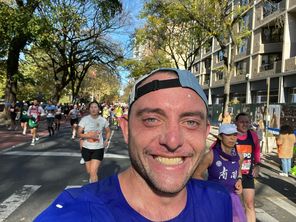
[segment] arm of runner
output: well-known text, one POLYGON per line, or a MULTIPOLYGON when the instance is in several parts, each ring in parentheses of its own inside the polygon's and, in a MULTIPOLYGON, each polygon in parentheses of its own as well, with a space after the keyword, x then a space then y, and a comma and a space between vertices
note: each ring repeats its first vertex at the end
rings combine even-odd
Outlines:
POLYGON ((260 170, 260 165, 259 167, 260 161, 260 143, 257 135, 256 132, 251 131, 252 137, 255 145, 254 152, 254 164, 253 175, 254 177, 258 177, 260 170))
POLYGON ((240 158, 239 163, 239 169, 238 174, 237 181, 235 185, 235 191, 237 194, 241 194, 243 190, 242 183, 242 174, 241 169, 244 158, 243 158, 242 154, 239 154, 240 158))
POLYGON ((201 161, 198 165, 193 175, 193 178, 200 179, 204 179, 204 174, 209 166, 212 164, 213 160, 213 150, 208 151, 206 154, 205 153, 201 159, 201 161))
POLYGON ((109 127, 106 127, 105 130, 106 140, 104 141, 104 145, 105 147, 108 146, 109 141, 110 143, 111 131, 109 127))

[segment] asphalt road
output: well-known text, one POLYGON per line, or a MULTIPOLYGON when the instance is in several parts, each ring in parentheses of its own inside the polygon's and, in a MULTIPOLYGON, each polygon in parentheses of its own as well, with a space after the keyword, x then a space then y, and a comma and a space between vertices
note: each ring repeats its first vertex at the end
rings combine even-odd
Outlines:
MULTIPOLYGON (((78 140, 71 141, 70 128, 65 128, 58 134, 53 137, 43 137, 35 146, 31 146, 27 143, 15 147, 11 149, 5 149, 0 152, 0 221, 13 222, 23 221, 28 222, 32 221, 43 209, 47 207, 58 194, 64 189, 68 187, 81 186, 88 183, 88 178, 84 170, 84 166, 79 163, 81 157, 79 151, 78 140)), ((296 191, 294 178, 285 178, 278 176, 277 172, 267 166, 262 169, 261 176, 256 182, 256 208, 258 221, 267 222, 285 222, 296 221, 296 191)), ((127 148, 123 140, 120 130, 113 130, 110 146, 107 151, 102 166, 99 177, 103 178, 126 169, 130 164, 127 148)))

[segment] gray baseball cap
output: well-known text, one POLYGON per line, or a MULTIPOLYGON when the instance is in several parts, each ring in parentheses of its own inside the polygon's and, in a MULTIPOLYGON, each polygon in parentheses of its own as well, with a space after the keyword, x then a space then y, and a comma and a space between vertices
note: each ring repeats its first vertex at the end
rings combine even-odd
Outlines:
POLYGON ((129 97, 129 107, 131 107, 134 102, 139 98, 147 93, 162 89, 175 87, 179 87, 188 88, 193 90, 198 94, 205 104, 205 105, 208 110, 208 103, 207 98, 203 90, 199 84, 195 76, 190 72, 186 70, 181 70, 174 68, 159 68, 143 76, 137 80, 133 87, 129 97), (139 87, 140 84, 146 79, 152 75, 158 72, 165 72, 167 71, 174 72, 177 74, 178 78, 174 79, 162 80, 154 80, 150 82, 139 87))

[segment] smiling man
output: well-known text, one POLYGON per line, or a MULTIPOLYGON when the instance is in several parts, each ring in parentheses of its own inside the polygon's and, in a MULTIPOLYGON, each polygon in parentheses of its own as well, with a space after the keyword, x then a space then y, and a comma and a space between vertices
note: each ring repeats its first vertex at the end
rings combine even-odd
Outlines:
POLYGON ((38 217, 35 221, 166 221, 232 221, 232 209, 230 196, 224 188, 217 184, 205 181, 190 179, 205 149, 207 137, 210 127, 207 117, 207 100, 205 95, 194 75, 187 71, 175 69, 158 69, 143 77, 137 81, 130 96, 128 120, 122 122, 121 125, 125 141, 128 145, 131 162, 131 166, 123 172, 79 189, 70 189, 63 192, 51 206, 38 217))

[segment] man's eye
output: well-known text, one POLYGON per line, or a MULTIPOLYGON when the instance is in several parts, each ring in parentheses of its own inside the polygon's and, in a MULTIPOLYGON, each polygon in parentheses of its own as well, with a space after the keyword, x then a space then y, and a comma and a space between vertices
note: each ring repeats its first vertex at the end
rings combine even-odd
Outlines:
POLYGON ((146 124, 150 124, 157 123, 157 119, 155 118, 148 118, 144 119, 144 121, 146 124))
POLYGON ((186 124, 190 127, 196 127, 200 124, 196 121, 192 120, 188 120, 187 122, 186 120, 186 124))

